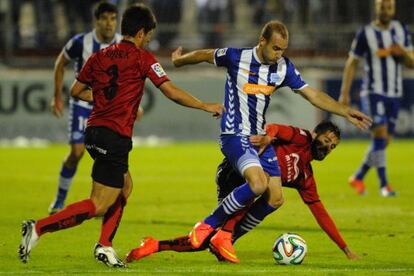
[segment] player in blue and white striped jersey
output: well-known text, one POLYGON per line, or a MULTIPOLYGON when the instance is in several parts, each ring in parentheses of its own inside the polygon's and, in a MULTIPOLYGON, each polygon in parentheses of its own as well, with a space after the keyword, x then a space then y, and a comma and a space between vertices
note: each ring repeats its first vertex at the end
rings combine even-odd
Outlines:
MULTIPOLYGON (((77 76, 86 60, 94 53, 108 46, 121 40, 121 35, 116 33, 117 19, 118 11, 116 5, 104 2, 100 2, 96 7, 94 11, 95 23, 95 28, 91 32, 79 34, 70 39, 64 47, 55 62, 54 75, 54 96, 51 103, 51 108, 54 115, 59 118, 63 116, 64 104, 62 94, 63 83, 65 67, 69 62, 74 61, 74 67, 75 77, 77 76)), ((68 124, 69 136, 70 152, 65 158, 61 167, 58 183, 58 190, 55 198, 49 208, 50 215, 63 208, 67 193, 77 168, 78 163, 82 157, 85 149, 84 142, 84 131, 87 121, 92 109, 92 104, 74 98, 70 98, 69 115, 69 126, 68 124)))
POLYGON ((365 75, 361 91, 361 109, 373 118, 372 137, 372 142, 361 165, 356 173, 348 181, 361 195, 365 194, 365 187, 363 179, 370 167, 376 167, 382 196, 395 196, 396 194, 389 184, 386 174, 386 166, 385 149, 394 133, 396 121, 397 121, 402 93, 402 66, 413 67, 414 63, 413 48, 410 35, 405 26, 393 19, 395 12, 395 0, 375 0, 375 20, 361 29, 357 34, 352 44, 351 50, 344 70, 340 101, 345 104, 350 105, 350 89, 355 72, 360 59, 365 59, 365 75))
MULTIPOLYGON (((289 87, 317 107, 347 118, 351 123, 363 129, 369 127, 371 120, 364 114, 339 103, 324 93, 307 85, 303 80, 292 62, 282 54, 288 46, 288 31, 285 25, 277 21, 270 21, 264 27, 260 36, 258 46, 251 48, 227 48, 198 50, 182 55, 182 49, 178 48, 172 55, 173 64, 178 67, 183 65, 206 62, 227 68, 224 103, 226 110, 221 120, 221 133, 220 140, 221 150, 229 161, 247 181, 227 196, 213 213, 202 221, 198 223, 190 234, 190 239, 193 247, 198 248, 208 236, 217 228, 221 226, 227 217, 241 209, 257 196, 265 193, 263 197, 255 202, 249 214, 252 228, 259 223, 269 214, 282 205, 283 201, 279 168, 276 156, 271 147, 266 147, 260 155, 248 139, 250 135, 264 135, 265 115, 272 95, 279 87, 289 87)), ((239 262, 237 258, 231 243, 231 234, 219 230, 210 241, 212 251, 231 262, 239 262)))

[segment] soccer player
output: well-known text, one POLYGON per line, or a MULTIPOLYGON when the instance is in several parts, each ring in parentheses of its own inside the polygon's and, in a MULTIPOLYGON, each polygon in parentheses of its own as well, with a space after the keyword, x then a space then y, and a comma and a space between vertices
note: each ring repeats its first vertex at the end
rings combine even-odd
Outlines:
MULTIPOLYGON (((65 67, 70 61, 74 61, 74 66, 75 76, 77 76, 88 58, 94 53, 108 46, 121 40, 121 35, 114 32, 117 26, 117 17, 118 11, 115 5, 105 2, 101 2, 94 8, 95 25, 95 29, 88 33, 78 34, 68 41, 58 56, 55 62, 54 75, 54 96, 51 102, 51 109, 54 115, 59 118, 63 116, 64 102, 62 96, 62 92, 65 67)), ((70 151, 63 161, 60 171, 58 182, 58 188, 56 196, 49 208, 49 215, 63 209, 66 197, 74 176, 76 172, 77 166, 83 155, 85 150, 84 139, 84 132, 86 124, 92 109, 92 104, 76 98, 70 98, 69 105, 69 139, 70 151)))
POLYGON ((386 148, 394 133, 400 106, 400 99, 402 95, 402 65, 413 68, 414 64, 414 57, 411 37, 406 27, 398 21, 392 20, 395 14, 395 0, 375 0, 375 20, 361 29, 357 34, 352 44, 350 53, 345 65, 342 82, 340 102, 350 105, 350 88, 360 59, 365 59, 365 75, 360 95, 361 103, 361 109, 372 117, 374 121, 371 130, 372 141, 359 168, 349 179, 349 183, 361 196, 367 192, 363 180, 370 167, 375 167, 377 172, 381 195, 385 197, 395 196, 396 192, 392 189, 387 177, 386 166, 386 148))
POLYGON ((132 188, 132 179, 128 169, 128 154, 132 147, 131 138, 138 108, 143 95, 145 78, 149 78, 167 98, 181 105, 206 111, 212 113, 217 117, 221 116, 224 107, 217 103, 204 103, 176 86, 169 79, 162 67, 151 53, 143 48, 152 37, 156 24, 152 11, 144 5, 136 5, 128 8, 124 13, 121 23, 122 41, 97 52, 90 57, 73 83, 71 90, 71 95, 89 102, 94 101, 93 107, 85 133, 85 146, 94 161, 92 171, 92 190, 90 198, 69 205, 64 209, 50 216, 37 221, 29 220, 22 222, 22 239, 19 249, 19 256, 22 262, 27 262, 31 250, 42 235, 75 226, 92 217, 103 216, 101 235, 100 239, 95 248, 95 258, 109 266, 123 267, 124 263, 119 258, 112 247, 112 241, 122 217, 123 210, 132 188))
MULTIPOLYGON (((286 26, 278 21, 270 21, 264 26, 260 35, 258 45, 252 48, 229 48, 197 50, 183 55, 180 47, 172 55, 173 64, 178 67, 185 65, 206 62, 227 68, 227 78, 225 86, 225 97, 224 102, 226 110, 221 121, 221 131, 220 142, 221 150, 232 166, 246 179, 246 183, 233 190, 210 215, 196 224, 190 235, 191 244, 195 249, 200 247, 206 238, 231 215, 244 207, 251 200, 269 190, 268 199, 256 213, 252 214, 257 225, 267 215, 279 208, 283 203, 280 175, 275 154, 269 145, 259 157, 249 140, 249 135, 264 134, 265 114, 269 104, 271 95, 280 87, 289 87, 317 107, 344 117, 353 124, 362 129, 369 127, 371 123, 371 119, 363 113, 335 101, 325 93, 309 86, 303 81, 298 71, 290 60, 282 55, 288 46, 289 35, 286 26), (266 178, 265 169, 270 177, 266 178)), ((211 241, 213 248, 229 258, 237 259, 230 239, 222 231, 218 231, 211 241)))
MULTIPOLYGON (((271 143, 279 161, 282 182, 282 186, 296 189, 304 202, 309 208, 320 226, 346 255, 348 259, 353 260, 359 258, 348 247, 321 201, 318 194, 311 164, 313 160, 323 161, 327 155, 338 146, 340 139, 340 132, 337 126, 327 121, 318 124, 312 132, 291 126, 271 124, 266 127, 267 136, 251 136, 250 140, 254 145, 263 147, 271 143)), ((180 252, 193 251, 187 235, 176 239, 159 241, 151 237, 144 238, 140 247, 134 249, 128 254, 127 261, 138 260, 153 253, 170 250, 180 252)), ((216 182, 218 186, 218 201, 221 202, 231 191, 246 182, 226 159, 217 167, 216 182)), ((247 210, 243 210, 242 214, 236 215, 227 222, 222 229, 231 233, 233 243, 244 234, 252 230, 254 226, 253 218, 248 215, 258 204, 262 204, 263 195, 247 210)), ((199 249, 207 249, 209 245, 208 239, 199 249)))

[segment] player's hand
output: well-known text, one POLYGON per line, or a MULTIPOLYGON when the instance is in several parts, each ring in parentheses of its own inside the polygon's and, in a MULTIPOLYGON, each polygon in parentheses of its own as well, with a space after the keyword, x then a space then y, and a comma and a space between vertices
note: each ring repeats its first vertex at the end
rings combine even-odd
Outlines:
POLYGON ((137 112, 136 116, 137 115, 135 120, 138 122, 140 122, 142 118, 144 113, 144 109, 141 107, 139 107, 137 111, 137 112))
POLYGON ((404 56, 406 52, 405 49, 398 44, 396 43, 394 43, 390 48, 390 52, 392 56, 396 57, 400 57, 404 56))
POLYGON ((252 144, 252 145, 260 147, 259 148, 258 154, 260 155, 265 149, 272 141, 271 137, 267 135, 251 135, 249 139, 252 144))
POLYGON ((172 52, 171 57, 172 63, 173 61, 174 66, 178 67, 180 66, 177 61, 182 55, 182 48, 181 46, 176 49, 176 50, 172 52))
POLYGON ((50 105, 51 111, 55 116, 59 118, 63 116, 64 104, 63 99, 60 97, 53 97, 50 105))
POLYGON ((221 104, 217 103, 205 103, 202 109, 208 112, 213 113, 213 117, 218 118, 216 119, 220 118, 225 111, 225 107, 221 104))
POLYGON ((372 120, 370 117, 363 113, 357 110, 350 108, 347 111, 346 115, 346 119, 350 122, 357 127, 362 130, 368 129, 372 124, 372 120))
POLYGON ((347 247, 346 246, 343 250, 349 260, 359 260, 360 258, 359 256, 355 254, 347 247))

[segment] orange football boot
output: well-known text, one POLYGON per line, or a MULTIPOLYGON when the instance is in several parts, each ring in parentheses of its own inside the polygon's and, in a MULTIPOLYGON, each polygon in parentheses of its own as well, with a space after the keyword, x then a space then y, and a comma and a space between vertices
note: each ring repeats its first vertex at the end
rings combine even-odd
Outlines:
POLYGON ((238 263, 241 261, 237 258, 232 242, 232 233, 227 231, 221 230, 220 230, 211 238, 209 247, 211 252, 215 255, 219 261, 225 260, 232 263, 238 263))
POLYGON ((145 237, 141 242, 140 246, 131 250, 128 254, 126 260, 127 263, 131 263, 130 262, 139 260, 156 252, 158 252, 159 248, 159 241, 152 237, 145 237))
POLYGON ((355 178, 356 177, 352 177, 354 176, 350 177, 348 181, 351 187, 353 187, 359 195, 364 195, 366 194, 365 185, 363 181, 355 178))
POLYGON ((198 249, 203 243, 208 236, 214 231, 214 228, 208 224, 205 223, 201 221, 197 223, 189 234, 189 237, 191 245, 194 249, 198 249))

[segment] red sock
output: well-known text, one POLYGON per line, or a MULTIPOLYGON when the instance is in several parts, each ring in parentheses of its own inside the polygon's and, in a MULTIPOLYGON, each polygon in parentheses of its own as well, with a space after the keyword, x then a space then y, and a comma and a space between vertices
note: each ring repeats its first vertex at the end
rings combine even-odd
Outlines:
POLYGON ((199 248, 198 249, 194 249, 191 245, 188 235, 180 237, 179 237, 172 240, 167 240, 159 241, 159 247, 158 252, 163 251, 168 251, 185 252, 189 252, 205 250, 208 246, 208 242, 206 247, 204 244, 199 248))
POLYGON ((222 228, 222 230, 233 233, 235 226, 244 216, 248 210, 250 208, 244 208, 236 213, 229 219, 226 221, 222 228))
POLYGON ((112 241, 115 235, 121 220, 124 208, 126 204, 126 199, 121 193, 115 202, 108 210, 105 214, 103 220, 101 230, 101 235, 99 241, 100 244, 104 246, 112 246, 112 241))
POLYGON ((75 226, 81 224, 83 221, 92 217, 95 215, 95 206, 91 199, 86 199, 69 205, 61 211, 54 214, 48 217, 41 219, 36 222, 35 229, 39 236, 43 235, 44 233, 57 231, 75 226))

